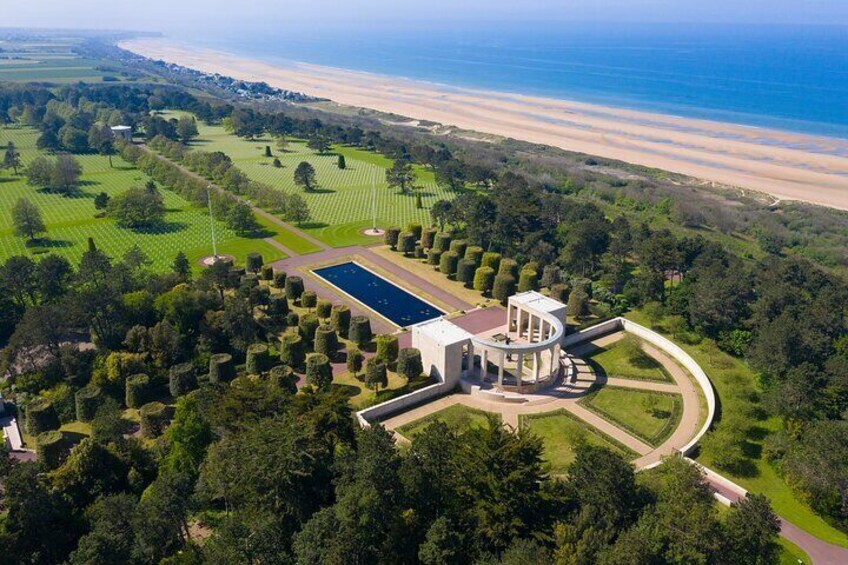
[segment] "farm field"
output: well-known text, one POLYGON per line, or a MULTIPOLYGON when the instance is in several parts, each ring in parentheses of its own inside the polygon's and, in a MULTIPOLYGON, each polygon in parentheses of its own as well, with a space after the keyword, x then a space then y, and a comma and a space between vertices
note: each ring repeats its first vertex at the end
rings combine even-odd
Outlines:
POLYGON ((72 51, 77 40, 56 38, 42 42, 30 41, 0 40, 0 77, 0 81, 21 82, 47 82, 57 84, 83 82, 94 83, 103 82, 104 77, 116 82, 121 80, 120 73, 107 70, 102 65, 102 61, 82 57, 72 51))
MULTIPOLYGON (((0 262, 14 255, 35 255, 50 252, 65 256, 75 265, 87 247, 87 238, 92 236, 99 248, 112 257, 119 258, 137 244, 152 261, 151 268, 158 271, 168 270, 175 255, 182 250, 194 265, 201 257, 211 254, 209 217, 205 209, 197 208, 164 187, 160 187, 167 210, 163 223, 154 229, 144 231, 121 228, 111 218, 97 217, 92 199, 102 191, 114 197, 132 186, 144 184, 149 178, 117 156, 113 157, 114 168, 110 168, 107 158, 99 155, 78 155, 83 170, 82 181, 77 194, 70 197, 44 191, 28 185, 24 175, 14 176, 11 170, 0 171, 0 262), (25 238, 14 235, 11 211, 19 197, 26 197, 39 208, 47 228, 46 239, 39 247, 27 247, 25 238)), ((219 253, 233 255, 242 262, 250 251, 260 252, 266 261, 284 258, 284 253, 261 239, 241 238, 217 220, 215 229, 219 253)), ((7 141, 13 141, 20 152, 24 167, 40 153, 34 145, 39 133, 33 128, 0 128, 0 147, 5 147, 7 141)))
MULTIPOLYGON (((416 209, 416 196, 411 192, 405 196, 394 189, 389 189, 385 179, 385 170, 393 164, 391 160, 378 154, 351 147, 335 146, 327 155, 320 155, 309 149, 303 140, 291 140, 285 152, 278 150, 273 139, 268 136, 247 140, 227 133, 222 126, 211 126, 198 122, 199 137, 190 144, 193 149, 224 152, 252 179, 282 190, 300 192, 307 201, 312 217, 311 221, 300 227, 333 248, 376 242, 373 237, 364 236, 361 231, 372 225, 372 181, 374 184, 378 226, 383 228, 396 225, 402 228, 413 220, 426 225, 430 223, 429 206, 438 199, 453 199, 453 193, 437 186, 432 172, 416 166, 418 192, 422 195, 423 209, 416 209), (293 171, 301 161, 308 161, 315 169, 319 189, 312 193, 305 193, 293 183, 293 171), (346 169, 340 170, 337 165, 337 154, 345 155, 346 169), (264 157, 265 146, 271 146, 273 157, 264 157), (277 168, 272 165, 274 158, 279 158, 283 167, 277 168)), ((179 112, 166 112, 165 116, 179 116, 179 112)))

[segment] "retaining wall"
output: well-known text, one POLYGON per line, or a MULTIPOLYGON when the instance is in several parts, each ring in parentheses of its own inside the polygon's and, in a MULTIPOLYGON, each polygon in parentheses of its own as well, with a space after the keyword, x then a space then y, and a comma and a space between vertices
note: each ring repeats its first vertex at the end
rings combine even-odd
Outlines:
POLYGON ((357 412, 356 417, 361 427, 365 428, 370 426, 372 421, 380 420, 386 417, 413 407, 433 398, 449 393, 453 387, 443 382, 430 385, 417 390, 357 412))

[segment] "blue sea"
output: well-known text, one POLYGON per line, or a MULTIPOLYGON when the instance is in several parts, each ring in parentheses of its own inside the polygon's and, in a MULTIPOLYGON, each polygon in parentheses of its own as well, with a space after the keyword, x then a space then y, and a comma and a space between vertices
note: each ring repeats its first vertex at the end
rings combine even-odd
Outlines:
POLYGON ((436 82, 450 85, 545 96, 755 126, 848 138, 848 27, 678 25, 564 24, 462 26, 452 29, 423 24, 413 29, 393 29, 380 26, 315 30, 241 30, 181 39, 274 63, 303 62, 436 82))

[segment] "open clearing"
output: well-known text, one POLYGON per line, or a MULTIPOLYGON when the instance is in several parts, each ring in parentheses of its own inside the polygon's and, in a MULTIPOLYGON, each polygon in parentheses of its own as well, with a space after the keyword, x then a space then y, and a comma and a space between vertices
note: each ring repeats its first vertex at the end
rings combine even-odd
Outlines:
POLYGON ((682 412, 682 400, 681 395, 605 386, 591 393, 578 403, 605 419, 627 431, 654 447, 661 445, 671 434, 678 425, 682 412))

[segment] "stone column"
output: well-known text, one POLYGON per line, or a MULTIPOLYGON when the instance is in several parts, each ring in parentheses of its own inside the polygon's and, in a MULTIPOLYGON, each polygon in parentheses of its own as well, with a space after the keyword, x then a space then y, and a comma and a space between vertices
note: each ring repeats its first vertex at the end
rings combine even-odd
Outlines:
POLYGON ((483 347, 481 351, 481 357, 480 380, 484 381, 487 375, 488 355, 488 348, 483 347))
POLYGON ((475 362, 475 355, 473 341, 472 343, 469 339, 467 347, 467 355, 468 363, 466 371, 466 377, 473 377, 475 373, 474 360, 475 362))
POLYGON ((523 371, 524 352, 518 354, 517 361, 517 372, 516 376, 517 384, 520 388, 523 371))
POLYGON ((512 326, 513 316, 513 307, 512 305, 508 303, 507 310, 507 328, 506 332, 508 335, 510 331, 512 326))
POLYGON ((498 379, 498 385, 502 387, 503 385, 504 370, 505 358, 505 354, 503 350, 501 350, 499 356, 498 379))
POLYGON ((534 353, 534 384, 539 382, 541 360, 541 352, 538 351, 534 353))

